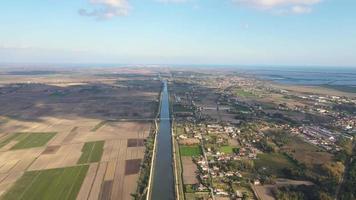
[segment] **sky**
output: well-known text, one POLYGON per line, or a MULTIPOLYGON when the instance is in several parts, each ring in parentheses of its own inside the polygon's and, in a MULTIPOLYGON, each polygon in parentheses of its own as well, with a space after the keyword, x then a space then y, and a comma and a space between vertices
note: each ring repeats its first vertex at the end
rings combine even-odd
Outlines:
POLYGON ((356 66, 356 0, 350 0, 0 0, 0 63, 105 63, 128 64, 156 64, 237 65, 294 66, 356 66))

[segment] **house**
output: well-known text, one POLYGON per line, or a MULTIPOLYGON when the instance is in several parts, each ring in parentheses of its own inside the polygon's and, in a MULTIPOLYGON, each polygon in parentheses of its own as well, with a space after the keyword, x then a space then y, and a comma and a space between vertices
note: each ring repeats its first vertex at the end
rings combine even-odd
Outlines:
POLYGON ((261 185, 260 180, 256 179, 257 180, 254 180, 253 184, 256 185, 260 185, 260 183, 261 185))
POLYGON ((242 198, 243 196, 243 195, 238 189, 237 191, 236 189, 235 194, 237 198, 242 198))

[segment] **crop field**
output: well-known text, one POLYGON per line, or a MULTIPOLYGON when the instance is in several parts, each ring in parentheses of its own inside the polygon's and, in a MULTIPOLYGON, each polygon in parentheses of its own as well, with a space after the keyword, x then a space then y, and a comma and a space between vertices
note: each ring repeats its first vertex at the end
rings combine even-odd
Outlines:
POLYGON ((28 132, 22 132, 20 133, 15 133, 6 138, 2 141, 0 143, 0 148, 6 145, 12 141, 16 141, 17 142, 11 149, 13 150, 30 148, 43 146, 57 134, 54 132, 32 132, 34 133, 28 132))
POLYGON ((82 166, 54 169, 38 171, 30 171, 25 173, 15 184, 3 197, 4 200, 57 200, 72 200, 76 199, 78 193, 82 183, 88 170, 88 165, 82 165, 82 166))
POLYGON ((307 167, 311 168, 315 168, 316 172, 319 168, 315 167, 321 164, 331 162, 333 159, 333 155, 320 149, 320 148, 306 142, 301 139, 301 138, 297 137, 293 137, 291 141, 286 145, 283 148, 284 151, 292 152, 291 153, 295 159, 299 162, 304 163, 307 167))
POLYGON ((182 160, 183 170, 183 180, 184 184, 195 184, 199 183, 196 172, 198 171, 198 169, 196 165, 192 160, 192 158, 188 157, 182 157, 181 160, 182 160))
POLYGON ((14 140, 20 136, 20 133, 14 133, 16 134, 12 134, 9 136, 4 136, 5 138, 4 137, 2 141, 0 141, 0 148, 1 148, 9 143, 13 140, 14 140))
POLYGON ((180 146, 180 155, 183 156, 198 156, 202 154, 202 152, 200 146, 180 146))
POLYGON ((129 70, 121 67, 118 71, 114 69, 75 73, 59 73, 55 76, 21 74, 14 78, 12 74, 1 75, 0 82, 0 199, 78 199, 83 200, 94 199, 117 199, 128 200, 132 199, 132 194, 136 192, 143 158, 146 150, 145 142, 151 130, 153 121, 157 114, 157 108, 161 84, 160 80, 153 80, 157 75, 153 72, 145 70, 129 70))
POLYGON ((78 162, 78 164, 82 164, 94 162, 99 162, 101 158, 103 153, 104 141, 97 141, 95 142, 89 142, 85 143, 82 149, 82 154, 78 162))
POLYGON ((186 193, 185 195, 185 199, 188 200, 205 199, 203 200, 208 199, 209 199, 209 194, 211 193, 207 192, 198 192, 194 193, 186 193))

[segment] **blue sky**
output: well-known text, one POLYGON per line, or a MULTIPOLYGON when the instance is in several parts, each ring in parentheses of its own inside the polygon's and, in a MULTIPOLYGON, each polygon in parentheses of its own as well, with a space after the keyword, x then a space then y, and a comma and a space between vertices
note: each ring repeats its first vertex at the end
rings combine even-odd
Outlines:
POLYGON ((328 66, 356 66, 356 0, 350 0, 30 0, 3 0, 0 5, 0 63, 107 63, 136 64, 209 64, 232 65, 280 65, 303 66, 313 65, 328 66))

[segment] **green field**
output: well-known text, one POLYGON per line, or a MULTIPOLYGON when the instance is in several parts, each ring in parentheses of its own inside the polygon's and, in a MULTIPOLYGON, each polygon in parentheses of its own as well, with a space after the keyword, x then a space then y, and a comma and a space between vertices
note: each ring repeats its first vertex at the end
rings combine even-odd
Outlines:
POLYGON ((56 91, 52 93, 48 96, 53 97, 63 97, 68 95, 68 93, 64 92, 56 91))
POLYGON ((180 146, 180 155, 183 156, 198 156, 202 154, 202 152, 200 146, 180 146))
POLYGON ((227 154, 232 154, 233 153, 233 149, 235 149, 231 146, 223 146, 221 147, 220 148, 220 152, 227 154))
POLYGON ((106 141, 96 141, 94 142, 89 142, 85 143, 82 149, 82 154, 79 160, 78 159, 78 164, 82 164, 95 162, 99 162, 101 158, 103 152, 104 142, 106 141))
POLYGON ((174 104, 173 107, 173 111, 176 112, 192 112, 192 109, 191 109, 179 104, 174 104))
POLYGON ((235 92, 236 95, 242 97, 256 97, 256 95, 251 92, 243 90, 244 89, 236 89, 235 92))
POLYGON ((55 132, 18 132, 20 133, 15 133, 10 135, 0 142, 0 148, 6 145, 12 141, 18 141, 11 149, 11 150, 22 149, 44 146, 49 140, 53 138, 56 134, 55 132))
POLYGON ((255 161, 255 167, 259 169, 263 167, 266 167, 266 170, 274 174, 281 176, 283 176, 283 169, 286 168, 295 168, 296 166, 284 155, 280 153, 265 153, 261 154, 258 154, 257 158, 255 161))
POLYGON ((0 148, 1 148, 6 145, 11 141, 18 137, 19 135, 19 133, 15 133, 13 134, 9 135, 11 136, 6 136, 5 138, 0 141, 0 148))
POLYGON ((183 126, 174 126, 175 130, 175 134, 178 135, 185 134, 185 130, 184 130, 183 126))
POLYGON ((249 107, 248 107, 244 105, 234 104, 233 106, 236 111, 245 112, 249 112, 250 111, 249 107))
POLYGON ((185 195, 185 199, 188 200, 204 199, 209 199, 209 197, 210 193, 208 192, 197 192, 193 193, 186 193, 185 195))
POLYGON ((75 200, 79 191, 88 169, 88 165, 79 166, 64 168, 25 172, 25 173, 4 195, 1 199, 8 200, 75 200))

